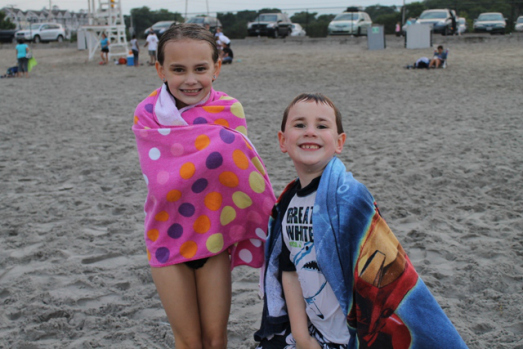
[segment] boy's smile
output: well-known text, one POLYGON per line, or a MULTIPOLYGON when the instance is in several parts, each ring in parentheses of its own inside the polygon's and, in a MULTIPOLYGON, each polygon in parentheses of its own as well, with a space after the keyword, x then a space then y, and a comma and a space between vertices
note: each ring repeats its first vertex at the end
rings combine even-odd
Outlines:
POLYGON ((346 137, 344 133, 338 134, 334 110, 329 105, 312 101, 300 101, 290 108, 284 131, 278 134, 280 145, 282 152, 287 153, 293 161, 301 183, 302 187, 306 186, 310 181, 320 175, 328 163, 334 155, 341 153, 346 137))

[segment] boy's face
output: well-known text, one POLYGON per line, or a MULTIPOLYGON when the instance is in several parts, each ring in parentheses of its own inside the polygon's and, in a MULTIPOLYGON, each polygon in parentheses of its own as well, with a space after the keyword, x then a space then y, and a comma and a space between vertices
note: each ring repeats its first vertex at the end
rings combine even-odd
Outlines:
POLYGON ((338 134, 335 117, 335 113, 332 107, 323 103, 317 103, 313 101, 300 101, 293 106, 289 111, 285 127, 285 131, 278 134, 281 152, 288 153, 293 161, 300 180, 302 175, 318 177, 335 154, 341 153, 346 137, 344 133, 338 134))

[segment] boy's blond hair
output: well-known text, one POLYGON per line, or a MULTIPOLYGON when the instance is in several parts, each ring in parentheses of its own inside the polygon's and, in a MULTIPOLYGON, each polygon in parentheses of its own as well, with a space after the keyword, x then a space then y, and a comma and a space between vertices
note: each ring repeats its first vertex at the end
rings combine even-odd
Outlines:
POLYGON ((340 134, 344 133, 341 117, 341 113, 338 109, 330 99, 324 95, 320 93, 302 93, 293 99, 293 100, 284 111, 281 127, 281 131, 284 132, 290 109, 299 102, 303 101, 308 102, 314 102, 318 104, 321 103, 326 104, 334 110, 337 129, 337 133, 340 134))

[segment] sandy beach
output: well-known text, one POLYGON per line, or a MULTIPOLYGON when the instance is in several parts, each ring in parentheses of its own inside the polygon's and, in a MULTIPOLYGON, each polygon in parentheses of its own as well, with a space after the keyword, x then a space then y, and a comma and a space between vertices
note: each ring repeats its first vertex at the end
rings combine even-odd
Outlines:
MULTIPOLYGON (((321 92, 330 97, 342 112, 348 140, 341 158, 357 179, 366 185, 374 196, 385 219, 405 249, 415 267, 470 348, 523 349, 523 36, 478 36, 447 38, 435 35, 434 45, 442 44, 449 49, 449 68, 434 70, 407 70, 402 67, 432 53, 432 49, 405 50, 401 39, 387 36, 387 50, 368 51, 365 38, 309 39, 251 39, 232 41, 235 63, 224 66, 214 87, 238 99, 244 105, 251 140, 264 160, 277 196, 295 174, 291 162, 279 150, 277 139, 282 113, 293 97, 302 92, 321 92)), ((151 278, 143 240, 143 207, 146 191, 131 130, 134 109, 160 82, 153 67, 98 66, 99 56, 88 62, 88 53, 67 45, 43 44, 31 47, 39 63, 28 79, 0 79, 0 290, 0 348, 26 349, 53 348, 174 348, 173 336, 151 278)), ((259 326, 262 302, 258 297, 258 270, 241 266, 233 271, 233 294, 229 328, 229 349, 253 349, 253 334, 259 326)), ((0 46, 0 73, 16 64, 14 46, 0 46)), ((141 59, 145 64, 147 52, 142 48, 141 59)))

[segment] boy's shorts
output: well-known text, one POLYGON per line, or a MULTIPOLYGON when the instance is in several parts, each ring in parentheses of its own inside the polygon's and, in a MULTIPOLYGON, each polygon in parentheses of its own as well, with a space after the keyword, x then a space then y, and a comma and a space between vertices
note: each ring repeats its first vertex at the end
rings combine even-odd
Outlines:
MULTIPOLYGON (((258 345, 255 349, 296 349, 296 342, 292 335, 290 327, 280 335, 276 335, 270 339, 263 339, 258 345)), ((349 344, 339 344, 331 343, 323 337, 323 336, 313 325, 309 325, 309 332, 312 337, 316 338, 319 344, 322 349, 347 349, 349 344)))
POLYGON ((156 55, 156 51, 154 50, 149 50, 148 52, 150 56, 155 56, 156 55))

